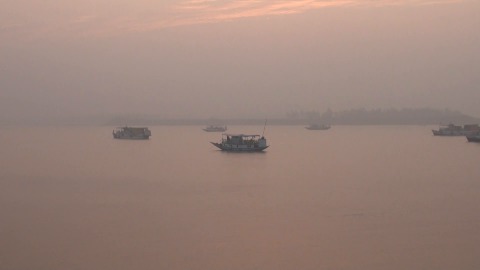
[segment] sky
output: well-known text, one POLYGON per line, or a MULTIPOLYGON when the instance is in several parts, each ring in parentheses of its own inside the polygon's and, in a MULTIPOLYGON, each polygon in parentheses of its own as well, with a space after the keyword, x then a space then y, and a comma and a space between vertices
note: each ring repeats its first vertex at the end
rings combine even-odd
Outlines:
POLYGON ((34 119, 51 119, 121 115, 157 115, 163 118, 250 118, 283 117, 286 113, 297 110, 337 111, 355 108, 417 108, 452 109, 480 117, 480 1, 474 0, 324 0, 269 1, 255 0, 232 1, 224 0, 69 0, 0 0, 0 122, 14 123, 34 119))

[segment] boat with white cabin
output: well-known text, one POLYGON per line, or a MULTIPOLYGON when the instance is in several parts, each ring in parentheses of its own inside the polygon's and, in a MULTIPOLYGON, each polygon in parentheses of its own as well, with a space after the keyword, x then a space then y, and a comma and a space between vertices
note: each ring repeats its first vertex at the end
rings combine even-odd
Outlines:
POLYGON ((433 135, 438 136, 468 136, 473 135, 479 132, 480 130, 480 126, 477 124, 470 124, 462 126, 460 125, 450 124, 446 126, 442 126, 437 130, 432 130, 433 135))

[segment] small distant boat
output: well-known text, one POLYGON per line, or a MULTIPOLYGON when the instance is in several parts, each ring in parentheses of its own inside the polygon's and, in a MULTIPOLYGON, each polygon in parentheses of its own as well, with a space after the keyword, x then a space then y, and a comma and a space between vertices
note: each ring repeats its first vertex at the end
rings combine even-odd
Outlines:
POLYGON ((220 143, 210 142, 215 146, 223 151, 238 152, 259 152, 264 150, 269 147, 267 144, 266 137, 258 135, 234 134, 227 134, 223 133, 222 136, 222 140, 220 143))
POLYGON ((216 126, 210 125, 203 129, 204 131, 209 132, 225 132, 227 130, 227 126, 216 126))
POLYGON ((480 131, 480 126, 477 124, 471 124, 462 126, 460 125, 449 124, 449 125, 441 127, 437 130, 432 130, 433 135, 438 136, 467 136, 474 135, 480 131))
POLYGON ((331 126, 330 125, 318 124, 313 124, 304 128, 307 128, 305 129, 312 130, 327 130, 331 128, 331 126))
POLYGON ((144 140, 148 139, 151 135, 151 131, 146 127, 130 127, 127 126, 123 127, 118 127, 114 129, 112 133, 114 138, 117 139, 123 139, 140 140, 144 140))

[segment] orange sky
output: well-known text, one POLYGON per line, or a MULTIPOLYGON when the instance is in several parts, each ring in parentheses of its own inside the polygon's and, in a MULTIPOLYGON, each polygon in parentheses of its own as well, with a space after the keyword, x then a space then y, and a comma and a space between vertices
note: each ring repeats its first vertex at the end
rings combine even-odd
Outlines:
POLYGON ((466 1, 458 0, 311 0, 279 1, 243 0, 237 1, 215 0, 166 0, 162 1, 142 0, 136 1, 116 0, 83 1, 77 0, 70 1, 54 0, 48 2, 36 0, 28 1, 19 1, 7 0, 0 11, 0 37, 10 38, 33 39, 51 37, 57 38, 68 37, 105 37, 122 35, 134 32, 140 32, 156 30, 170 27, 229 21, 246 18, 268 16, 285 16, 307 12, 316 9, 345 6, 368 7, 376 7, 389 5, 406 6, 445 4, 466 1))
POLYGON ((275 1, 246 0, 240 1, 210 0, 1 0, 3 5, 0 11, 0 118, 30 119, 35 117, 70 116, 89 114, 151 114, 176 117, 252 117, 281 116, 290 110, 340 110, 354 108, 448 108, 479 116, 480 33, 479 0, 319 0, 275 1), (235 98, 240 94, 250 99, 235 98))

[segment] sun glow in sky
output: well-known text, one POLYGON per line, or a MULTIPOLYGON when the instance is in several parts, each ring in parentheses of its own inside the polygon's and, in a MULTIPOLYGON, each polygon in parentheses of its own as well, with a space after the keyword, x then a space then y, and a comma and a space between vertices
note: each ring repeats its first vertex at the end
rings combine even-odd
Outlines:
POLYGON ((237 0, 0 0, 0 120, 30 119, 97 114, 150 114, 175 117, 251 117, 280 116, 290 110, 338 110, 354 108, 449 108, 480 116, 479 101, 480 45, 479 18, 480 1, 474 0, 237 0), (247 102, 235 98, 240 92, 252 98, 247 102))
POLYGON ((302 13, 317 9, 331 7, 354 6, 372 7, 385 6, 429 5, 462 2, 462 0, 298 0, 292 1, 266 0, 173 0, 161 1, 143 0, 135 1, 117 0, 81 1, 77 0, 69 1, 54 0, 50 1, 6 1, 0 11, 0 36, 35 39, 37 38, 74 36, 79 37, 97 37, 116 36, 136 32, 142 32, 180 26, 222 22, 254 17, 271 16, 283 16, 302 13))

